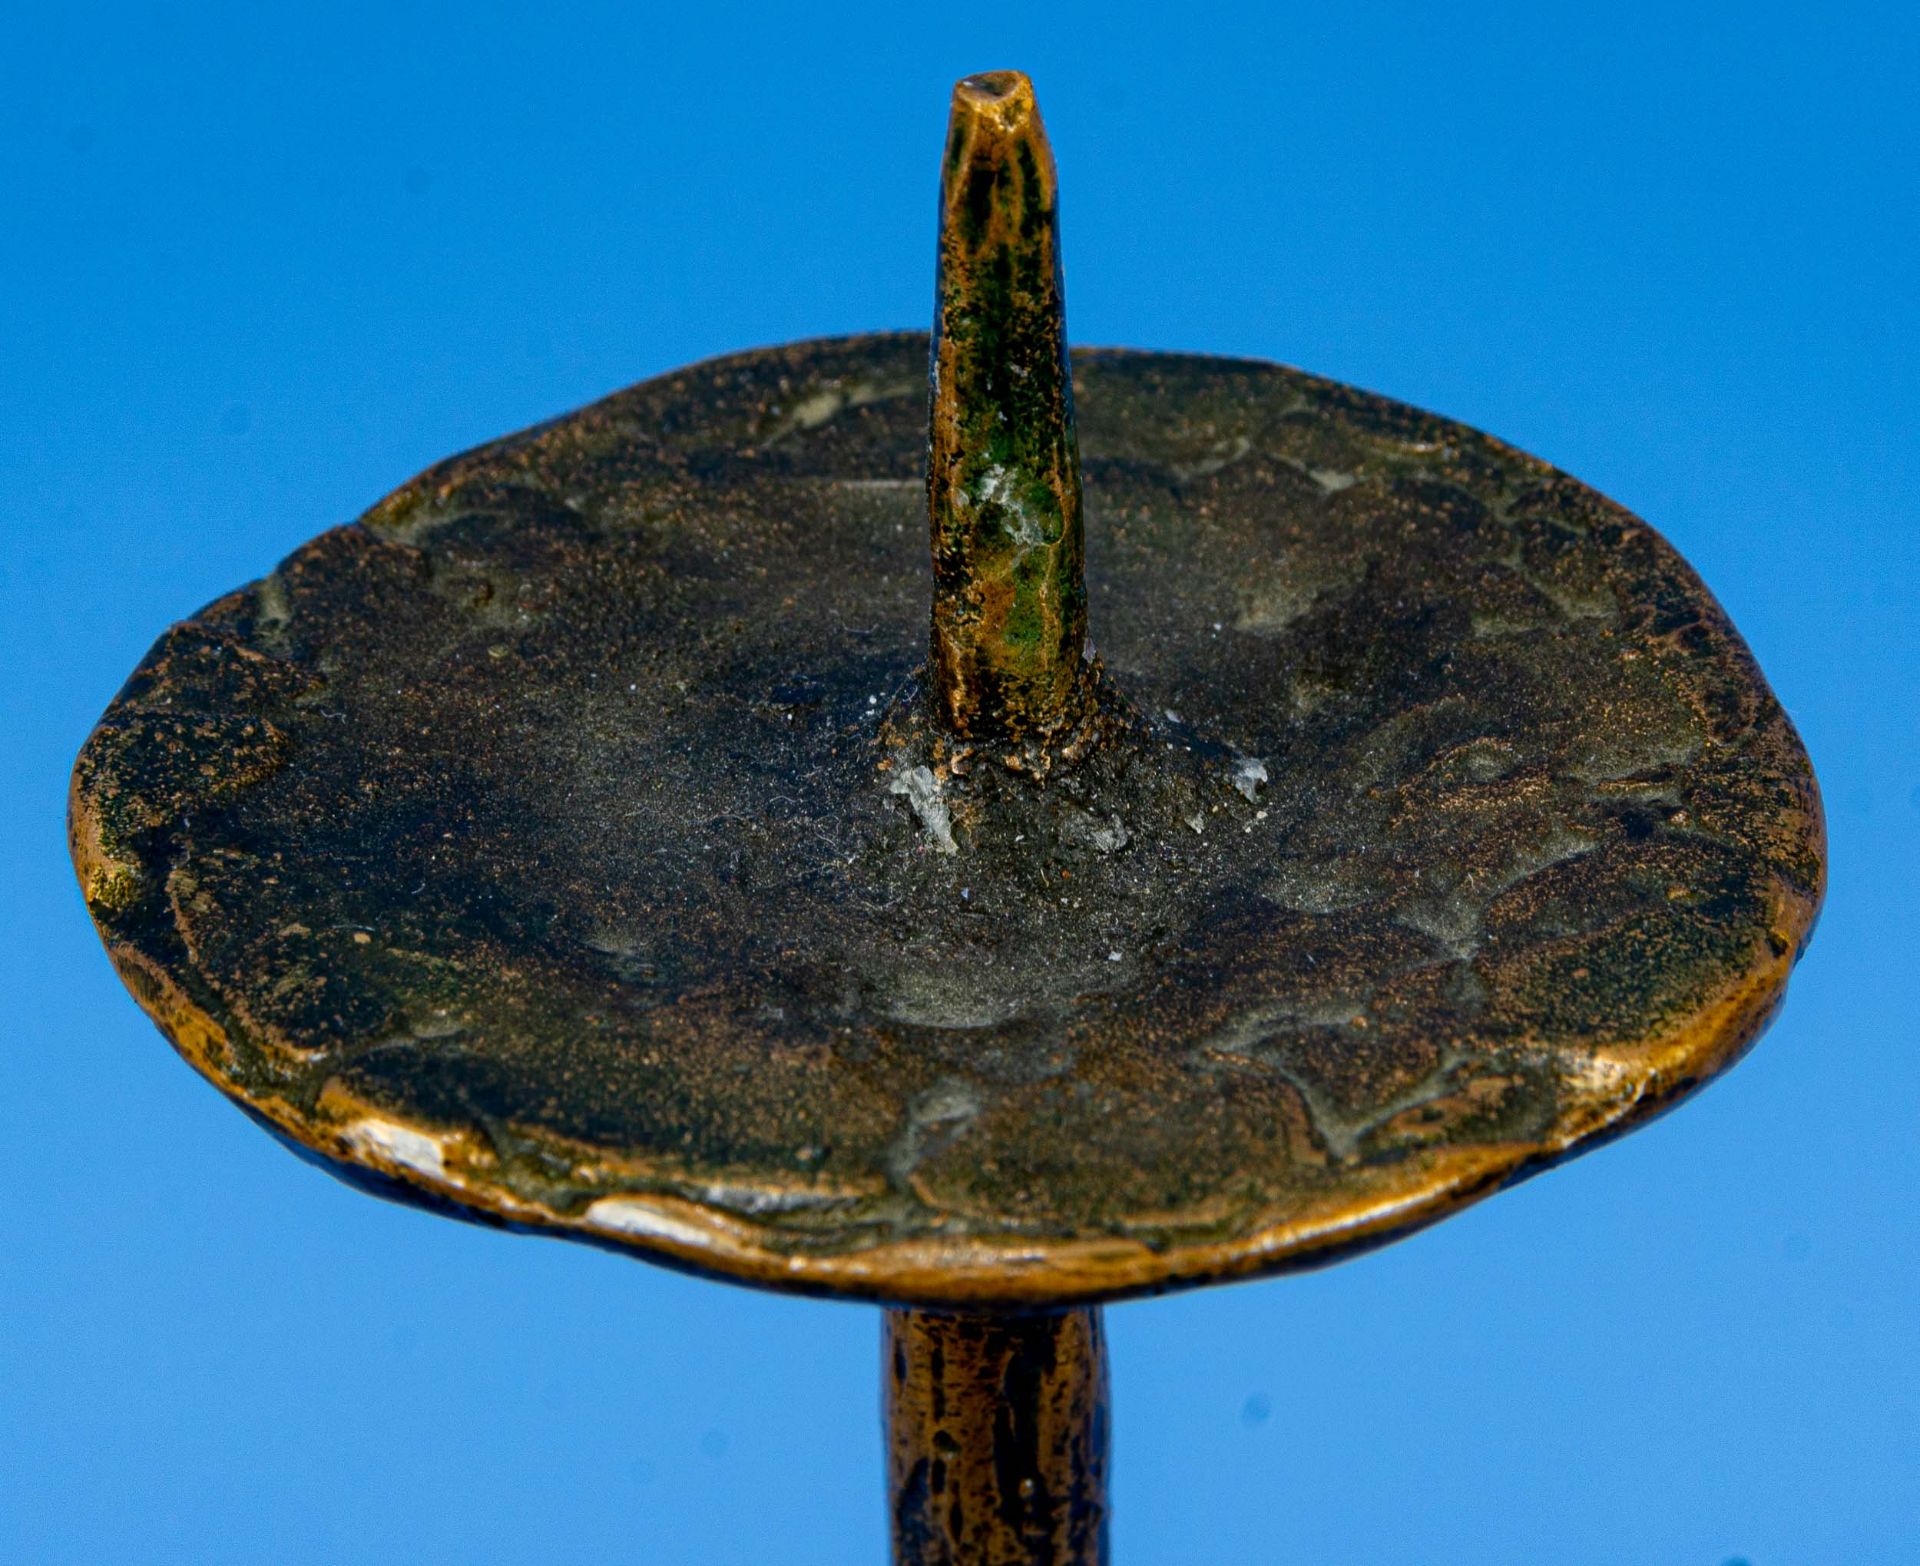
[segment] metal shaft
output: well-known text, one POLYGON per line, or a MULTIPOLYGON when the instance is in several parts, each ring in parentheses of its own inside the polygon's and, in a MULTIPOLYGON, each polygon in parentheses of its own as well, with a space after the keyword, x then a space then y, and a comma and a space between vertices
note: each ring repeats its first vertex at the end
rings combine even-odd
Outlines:
POLYGON ((1108 1381, 1104 1335, 1097 1307, 1009 1316, 891 1309, 884 1314, 883 1365, 894 1566, 1104 1566, 1108 1559, 1108 1381))
POLYGON ((1081 678, 1086 619, 1080 478, 1066 342, 1054 164, 1028 77, 1015 71, 963 78, 954 88, 941 187, 937 289, 931 372, 929 501, 934 583, 931 635, 932 682, 937 710, 948 729, 967 738, 1044 736, 1068 715, 1081 678))

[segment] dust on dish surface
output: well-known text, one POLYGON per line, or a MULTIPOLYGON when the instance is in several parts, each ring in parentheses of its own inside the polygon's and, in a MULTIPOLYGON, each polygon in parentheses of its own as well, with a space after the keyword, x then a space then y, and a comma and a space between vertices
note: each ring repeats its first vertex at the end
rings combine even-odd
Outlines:
POLYGON ((162 637, 90 737, 74 774, 73 851, 90 907, 125 981, 189 1061, 280 1135, 386 1194, 783 1288, 932 1304, 1087 1301, 1320 1262, 1412 1229, 1665 1107, 1733 1061, 1769 1018, 1813 923, 1825 870, 1820 808, 1807 756, 1736 632, 1690 569, 1652 530, 1588 488, 1485 435, 1273 364, 1104 350, 1075 353, 1092 631, 1114 732, 1084 760, 1040 781, 930 747, 919 683, 927 633, 926 337, 892 334, 796 345, 699 364, 442 464, 162 637))

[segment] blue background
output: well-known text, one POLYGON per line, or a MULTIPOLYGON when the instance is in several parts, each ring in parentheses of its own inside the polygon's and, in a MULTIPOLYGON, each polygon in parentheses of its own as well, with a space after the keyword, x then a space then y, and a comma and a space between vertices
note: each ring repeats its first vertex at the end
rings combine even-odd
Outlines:
POLYGON ((1388 8, 1182 4, 860 8, 105 5, 16 9, 0 52, 0 788, 0 1421, 0 1559, 23 1562, 856 1562, 883 1558, 874 1312, 723 1288, 581 1248, 490 1234, 366 1200, 285 1155, 176 1060, 115 982, 71 884, 61 829, 68 765, 95 716, 158 631, 443 455, 700 356, 791 338, 927 321, 937 156, 952 78, 1010 64, 1034 74, 1059 156, 1075 339, 1277 357, 1482 425, 1586 478, 1662 527, 1729 606, 1807 740, 1825 786, 1833 844, 1829 907, 1781 1023, 1725 1083, 1642 1134, 1377 1255, 1326 1273, 1121 1307, 1110 1313, 1118 1401, 1117 1560, 1838 1566, 1920 1561, 1920 1074, 1913 1037, 1919 818, 1920 480, 1920 30, 1909 5, 1388 8))

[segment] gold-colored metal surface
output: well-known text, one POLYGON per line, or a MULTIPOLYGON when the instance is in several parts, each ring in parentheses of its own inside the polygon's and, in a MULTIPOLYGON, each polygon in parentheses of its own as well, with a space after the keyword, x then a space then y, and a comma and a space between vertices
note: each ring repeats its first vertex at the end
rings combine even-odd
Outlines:
POLYGON ((936 331, 800 344, 701 364, 443 463, 162 637, 109 708, 75 765, 71 850, 91 912, 126 983, 188 1061, 289 1145, 383 1195, 770 1286, 899 1304, 884 1332, 892 1540, 898 1566, 1106 1566, 1108 1381, 1098 1300, 1318 1264, 1403 1234, 1648 1118, 1731 1064, 1777 1008, 1822 897, 1826 852, 1814 775, 1792 727, 1712 595, 1653 530, 1570 478, 1472 429, 1280 366, 1167 354, 1067 352, 1054 167, 1027 78, 999 71, 957 85, 942 168, 936 331))
POLYGON ((1181 355, 1065 351, 1053 167, 1026 78, 999 72, 959 84, 943 166, 937 331, 803 344, 701 364, 442 464, 163 637, 90 737, 73 778, 72 850, 90 908, 127 983, 193 1065, 284 1139, 383 1193, 788 1289, 997 1310, 1082 1302, 1318 1263, 1403 1233, 1647 1118, 1731 1063, 1776 1007, 1821 897, 1825 842, 1808 758, 1736 633, 1699 580, 1651 529, 1564 475, 1466 427, 1280 366, 1181 355), (1088 600, 1101 657, 1081 657, 1088 600))
POLYGON ((1710 594, 1651 529, 1555 470, 1464 427, 1279 366, 1171 355, 1075 353, 1094 619, 1106 668, 1133 717, 1078 764, 1041 780, 945 756, 925 713, 925 335, 808 344, 699 365, 444 464, 162 638, 90 738, 74 776, 73 849, 90 907, 127 982, 190 1061, 280 1135, 390 1193, 771 1285, 926 1304, 1070 1303, 1315 1263, 1424 1224, 1664 1107, 1733 1061, 1776 1007, 1817 905, 1825 858, 1812 773, 1790 725, 1710 594))
POLYGON ((1081 663, 1087 623, 1081 485, 1066 340, 1055 168, 1029 80, 1019 73, 1001 72, 963 79, 954 90, 942 179, 931 393, 929 488, 933 574, 931 688, 937 715, 956 734, 969 738, 1047 738, 1072 724, 1086 705, 1081 663))
POLYGON ((1000 1316, 891 1309, 884 1314, 883 1366, 893 1558, 897 1566, 1104 1566, 1107 1561, 1109 1414, 1106 1348, 1099 1310, 1082 1308, 1059 1312, 1000 1316))

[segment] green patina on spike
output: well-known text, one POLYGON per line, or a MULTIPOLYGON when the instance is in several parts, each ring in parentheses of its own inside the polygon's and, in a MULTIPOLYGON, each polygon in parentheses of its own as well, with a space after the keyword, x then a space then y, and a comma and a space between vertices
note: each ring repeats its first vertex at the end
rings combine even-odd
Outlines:
POLYGON ((1080 478, 1066 346, 1054 165, 1029 80, 1019 72, 997 72, 965 78, 954 90, 942 185, 930 424, 929 502, 934 578, 931 641, 934 700, 945 726, 967 739, 1045 737, 1071 719, 1081 693, 1086 617, 1080 478))

